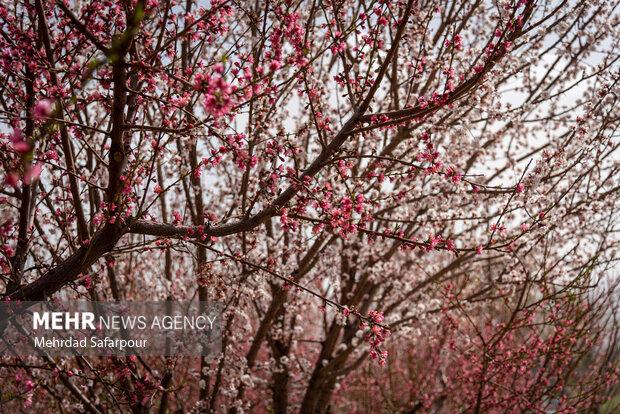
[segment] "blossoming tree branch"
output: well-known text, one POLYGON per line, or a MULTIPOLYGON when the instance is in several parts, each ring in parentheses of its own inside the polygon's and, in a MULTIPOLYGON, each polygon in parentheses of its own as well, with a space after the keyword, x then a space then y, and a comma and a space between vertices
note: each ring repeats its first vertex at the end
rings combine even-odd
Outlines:
POLYGON ((0 290, 3 301, 84 300, 95 301, 198 300, 223 302, 222 352, 214 358, 133 356, 125 357, 0 357, 0 407, 27 412, 289 412, 492 413, 613 411, 617 377, 619 153, 620 5, 615 1, 488 0, 113 0, 90 2, 55 0, 8 0, 0 5, 0 290))

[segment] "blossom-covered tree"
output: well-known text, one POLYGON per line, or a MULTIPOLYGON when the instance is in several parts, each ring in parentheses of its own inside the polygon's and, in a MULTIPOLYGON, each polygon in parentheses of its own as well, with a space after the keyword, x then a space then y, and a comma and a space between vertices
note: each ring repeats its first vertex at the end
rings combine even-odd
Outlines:
POLYGON ((104 358, 0 357, 1 407, 34 412, 403 412, 453 413, 590 412, 603 406, 613 392, 617 374, 616 333, 619 182, 620 5, 616 1, 480 0, 312 0, 200 1, 108 0, 89 2, 55 0, 13 0, 0 4, 0 177, 0 266, 3 301, 62 299, 219 301, 224 304, 222 352, 213 359, 152 357, 104 358))

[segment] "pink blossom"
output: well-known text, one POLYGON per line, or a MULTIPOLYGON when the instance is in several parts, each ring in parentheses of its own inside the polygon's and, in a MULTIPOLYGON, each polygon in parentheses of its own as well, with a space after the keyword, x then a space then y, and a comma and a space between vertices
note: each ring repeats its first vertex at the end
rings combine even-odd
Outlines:
POLYGON ((33 117, 37 120, 41 120, 49 117, 52 111, 52 102, 46 99, 42 99, 37 102, 34 107, 32 111, 33 117))
POLYGON ((450 251, 455 251, 456 249, 456 248, 455 244, 453 240, 446 240, 445 244, 445 248, 450 251))
POLYGON ((43 164, 41 163, 37 163, 29 168, 26 172, 23 179, 25 184, 30 184, 37 180, 38 180, 42 170, 43 164))
POLYGON ((525 189, 525 185, 521 182, 520 182, 516 185, 515 189, 515 192, 518 193, 522 193, 525 189))
POLYGON ((15 128, 9 138, 16 152, 21 153, 25 153, 30 151, 31 147, 29 143, 25 141, 21 129, 15 128))

